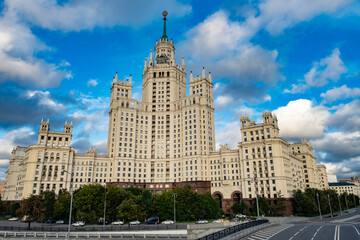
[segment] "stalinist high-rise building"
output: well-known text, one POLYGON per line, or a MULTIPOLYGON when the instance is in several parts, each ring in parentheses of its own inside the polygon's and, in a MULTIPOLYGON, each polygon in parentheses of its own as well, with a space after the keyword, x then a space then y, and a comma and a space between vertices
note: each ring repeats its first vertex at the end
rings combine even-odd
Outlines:
POLYGON ((84 154, 77 154, 71 144, 72 123, 65 123, 63 132, 50 132, 50 121, 41 121, 37 144, 26 147, 14 147, 5 180, 2 196, 2 200, 20 200, 32 194, 38 194, 48 189, 58 193, 61 188, 76 189, 86 184, 99 183, 104 185, 111 183, 123 187, 135 186, 166 190, 176 183, 188 182, 193 186, 201 185, 206 182, 214 198, 221 200, 222 207, 228 210, 233 202, 246 198, 254 198, 256 194, 269 198, 275 198, 280 193, 289 199, 294 189, 303 189, 307 187, 328 188, 325 166, 316 164, 311 144, 305 141, 298 144, 291 144, 280 138, 277 117, 270 112, 263 112, 263 123, 257 124, 247 116, 241 117, 241 130, 242 142, 238 143, 238 149, 231 150, 225 145, 221 145, 220 150, 216 152, 215 141, 213 84, 211 74, 199 69, 199 77, 190 73, 188 86, 184 56, 180 64, 176 62, 174 42, 167 37, 166 28, 166 12, 163 12, 164 20, 163 34, 145 59, 142 78, 142 102, 132 99, 132 76, 127 80, 119 80, 117 74, 112 81, 107 149, 107 155, 98 155, 95 148, 84 154), (188 87, 189 97, 185 94, 188 87))

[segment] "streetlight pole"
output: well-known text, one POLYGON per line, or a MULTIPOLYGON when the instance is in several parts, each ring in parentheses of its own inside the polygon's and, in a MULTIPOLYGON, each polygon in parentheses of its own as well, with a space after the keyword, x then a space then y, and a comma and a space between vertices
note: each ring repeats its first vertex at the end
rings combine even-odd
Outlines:
POLYGON ((339 208, 340 210, 340 215, 342 215, 342 210, 340 200, 340 192, 338 195, 339 208))
POLYGON ((343 195, 345 196, 346 207, 348 211, 348 205, 347 198, 347 194, 343 195))
POLYGON ((177 195, 178 194, 174 193, 171 195, 173 196, 174 206, 174 223, 176 223, 176 204, 175 199, 177 195))
POLYGON ((316 195, 319 209, 320 219, 321 221, 322 219, 321 210, 319 198, 319 194, 317 191, 316 195))
POLYGON ((106 222, 106 196, 108 192, 107 192, 105 187, 105 191, 104 204, 104 210, 103 225, 103 230, 104 230, 106 222))
POLYGON ((258 196, 258 190, 257 192, 258 181, 257 177, 254 177, 255 187, 256 198, 257 212, 257 218, 259 218, 259 211, 258 196))
POLYGON ((331 195, 327 194, 328 200, 329 201, 329 205, 331 213, 331 218, 333 218, 333 214, 331 205, 330 196, 331 195))
POLYGON ((67 239, 69 240, 70 238, 71 222, 72 208, 73 200, 73 196, 72 187, 71 180, 72 174, 65 170, 62 171, 70 175, 70 190, 69 188, 71 198, 70 202, 70 206, 69 219, 68 230, 67 239))

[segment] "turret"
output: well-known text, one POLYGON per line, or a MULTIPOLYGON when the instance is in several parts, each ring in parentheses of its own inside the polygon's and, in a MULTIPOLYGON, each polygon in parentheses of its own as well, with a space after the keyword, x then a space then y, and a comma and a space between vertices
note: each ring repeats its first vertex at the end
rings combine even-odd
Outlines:
POLYGON ((42 118, 40 125, 40 131, 47 132, 50 130, 49 118, 46 123, 42 118))
POLYGON ((64 127, 64 133, 71 133, 72 131, 72 121, 69 125, 66 120, 64 127))

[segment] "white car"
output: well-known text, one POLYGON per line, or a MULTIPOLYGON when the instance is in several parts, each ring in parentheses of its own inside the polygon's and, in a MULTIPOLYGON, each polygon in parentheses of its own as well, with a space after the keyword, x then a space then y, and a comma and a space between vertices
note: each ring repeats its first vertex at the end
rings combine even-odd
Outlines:
POLYGON ((170 220, 166 220, 161 223, 163 224, 174 224, 174 221, 170 220))
POLYGON ((194 223, 199 224, 206 224, 209 222, 207 220, 203 219, 197 221, 194 223))
POLYGON ((125 222, 121 221, 117 220, 119 221, 115 221, 110 224, 112 225, 123 225, 124 223, 125 222))
POLYGON ((240 214, 238 214, 234 217, 241 218, 246 218, 246 215, 240 214))
POLYGON ((18 221, 18 218, 17 217, 13 217, 8 219, 10 221, 18 221))
POLYGON ((222 219, 218 219, 214 221, 212 222, 214 223, 223 223, 225 221, 222 219))
POLYGON ((138 220, 134 220, 129 223, 131 225, 140 225, 140 222, 138 220))
POLYGON ((85 225, 85 223, 81 221, 79 221, 72 224, 74 227, 81 227, 85 225))

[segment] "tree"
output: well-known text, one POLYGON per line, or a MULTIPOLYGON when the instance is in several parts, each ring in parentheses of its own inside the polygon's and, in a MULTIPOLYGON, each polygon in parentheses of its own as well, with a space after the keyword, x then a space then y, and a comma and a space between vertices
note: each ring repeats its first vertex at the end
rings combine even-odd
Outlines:
POLYGON ((244 214, 245 210, 249 207, 243 202, 239 202, 241 203, 234 203, 232 207, 231 208, 234 214, 240 214, 238 213, 244 214))
POLYGON ((45 219, 53 219, 54 217, 54 205, 56 200, 55 195, 56 194, 52 191, 45 191, 40 194, 43 204, 44 209, 45 207, 45 219))
POLYGON ((105 188, 99 184, 91 184, 89 185, 85 185, 81 187, 81 188, 74 192, 74 201, 73 203, 76 219, 91 223, 95 223, 103 216, 104 204, 104 200, 105 188))
POLYGON ((20 208, 20 204, 18 203, 13 203, 8 206, 6 214, 12 216, 16 216, 16 211, 20 208))
POLYGON ((117 208, 123 201, 127 199, 131 196, 131 192, 121 189, 113 185, 111 185, 107 190, 107 196, 106 198, 107 204, 105 205, 109 206, 106 208, 106 217, 109 221, 113 221, 117 220, 117 215, 118 213, 117 208))
POLYGON ((118 211, 117 217, 125 222, 128 222, 129 227, 130 225, 130 223, 129 222, 135 219, 139 220, 143 220, 145 216, 145 213, 141 211, 141 210, 140 206, 136 203, 135 197, 130 197, 129 199, 125 200, 117 207, 117 211, 118 211))
POLYGON ((54 219, 59 220, 61 219, 62 220, 68 219, 69 215, 70 205, 70 199, 71 197, 69 192, 68 192, 64 189, 63 189, 59 191, 59 194, 54 204, 54 219))
POLYGON ((283 212, 286 208, 285 204, 284 204, 286 200, 283 195, 282 196, 281 189, 277 194, 277 196, 274 208, 273 207, 274 213, 272 213, 276 216, 282 216, 283 214, 283 212))
POLYGON ((145 188, 142 192, 142 194, 140 200, 142 207, 146 214, 146 216, 147 218, 153 216, 154 210, 154 205, 153 203, 154 199, 152 194, 150 190, 146 189, 145 188))
POLYGON ((43 207, 43 203, 41 197, 37 195, 32 195, 26 199, 23 199, 20 204, 20 208, 16 211, 16 214, 20 217, 25 217, 25 222, 28 222, 28 229, 30 229, 30 225, 32 221, 43 220, 45 216, 45 208, 43 207))
POLYGON ((7 202, 3 202, 0 198, 0 216, 4 216, 6 213, 8 209, 9 205, 7 202))

